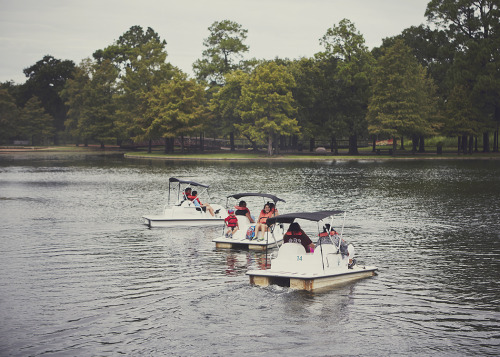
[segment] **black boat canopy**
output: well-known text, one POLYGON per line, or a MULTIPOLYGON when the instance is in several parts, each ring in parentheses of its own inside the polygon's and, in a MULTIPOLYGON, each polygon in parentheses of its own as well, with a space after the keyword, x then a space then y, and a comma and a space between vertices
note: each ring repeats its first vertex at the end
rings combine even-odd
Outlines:
POLYGON ((228 196, 228 198, 232 198, 239 199, 243 197, 247 197, 251 196, 258 197, 263 197, 268 198, 274 201, 274 203, 278 202, 279 201, 287 203, 286 202, 286 201, 275 196, 270 194, 260 193, 240 193, 236 194, 228 196))
POLYGON ((194 186, 198 186, 206 188, 209 188, 209 185, 207 185, 195 182, 194 181, 182 180, 172 177, 170 179, 169 177, 169 182, 177 182, 181 184, 186 184, 194 186))
POLYGON ((343 211, 335 210, 333 211, 325 211, 309 212, 293 213, 285 214, 273 217, 267 219, 267 225, 270 226, 276 223, 292 223, 296 219, 302 219, 317 222, 322 220, 328 217, 339 214, 344 213, 343 211))

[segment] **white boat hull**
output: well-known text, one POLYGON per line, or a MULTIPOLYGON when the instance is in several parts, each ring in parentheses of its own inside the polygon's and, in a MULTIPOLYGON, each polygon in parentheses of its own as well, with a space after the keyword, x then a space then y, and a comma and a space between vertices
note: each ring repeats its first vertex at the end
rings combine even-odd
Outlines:
POLYGON ((184 201, 183 203, 164 210, 164 213, 160 215, 146 215, 142 217, 143 223, 150 228, 165 227, 179 227, 183 226, 187 227, 200 226, 204 226, 223 225, 224 219, 227 215, 227 213, 221 205, 212 205, 216 215, 212 216, 208 211, 203 211, 200 207, 196 207, 191 201, 184 201))
POLYGON ((144 224, 151 228, 182 227, 197 227, 219 225, 223 225, 224 219, 220 218, 192 219, 188 218, 184 219, 174 219, 161 215, 156 216, 143 216, 144 224))
POLYGON ((271 268, 266 270, 251 270, 246 273, 250 278, 250 284, 261 286, 276 285, 289 287, 293 289, 307 290, 309 291, 341 284, 351 281, 364 278, 375 275, 375 271, 379 268, 372 266, 361 266, 355 265, 350 268, 348 266, 349 258, 353 259, 354 253, 354 249, 351 245, 349 257, 345 256, 337 252, 337 248, 331 244, 317 247, 314 253, 307 253, 302 245, 295 243, 285 243, 281 247, 276 258, 271 260, 271 268))

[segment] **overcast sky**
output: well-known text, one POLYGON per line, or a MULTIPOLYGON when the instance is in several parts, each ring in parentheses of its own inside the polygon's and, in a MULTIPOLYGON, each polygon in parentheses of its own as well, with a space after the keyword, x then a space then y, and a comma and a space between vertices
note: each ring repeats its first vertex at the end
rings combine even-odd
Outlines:
POLYGON ((236 22, 249 31, 246 43, 250 48, 245 58, 272 59, 276 57, 293 59, 312 56, 323 49, 318 42, 327 30, 344 18, 349 19, 364 37, 369 49, 381 45, 383 38, 396 35, 406 28, 426 23, 424 14, 428 0, 135 0, 0 0, 0 82, 12 80, 16 83, 24 83, 26 79, 22 71, 48 55, 63 60, 69 59, 79 64, 83 58, 91 57, 94 51, 110 45, 134 25, 153 28, 167 44, 168 61, 192 76, 192 63, 200 57, 204 49, 203 40, 209 36, 208 28, 214 21, 229 20, 236 22))

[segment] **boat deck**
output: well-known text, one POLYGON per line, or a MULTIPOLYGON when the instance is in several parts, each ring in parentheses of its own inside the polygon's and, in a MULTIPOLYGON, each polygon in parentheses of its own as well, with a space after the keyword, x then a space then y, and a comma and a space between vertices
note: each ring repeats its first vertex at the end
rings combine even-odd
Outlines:
POLYGON ((277 243, 281 243, 283 240, 281 239, 276 241, 256 240, 251 240, 244 238, 239 239, 237 238, 233 238, 219 237, 211 241, 216 243, 216 248, 229 249, 233 248, 240 249, 258 250, 263 251, 267 248, 272 248, 277 246, 277 243))
POLYGON ((250 278, 251 285, 264 286, 275 285, 289 287, 293 289, 306 290, 310 291, 318 289, 342 284, 351 281, 368 277, 373 276, 378 268, 373 266, 356 266, 352 269, 344 270, 334 273, 301 273, 282 271, 278 271, 270 269, 266 270, 251 270, 246 273, 250 278))

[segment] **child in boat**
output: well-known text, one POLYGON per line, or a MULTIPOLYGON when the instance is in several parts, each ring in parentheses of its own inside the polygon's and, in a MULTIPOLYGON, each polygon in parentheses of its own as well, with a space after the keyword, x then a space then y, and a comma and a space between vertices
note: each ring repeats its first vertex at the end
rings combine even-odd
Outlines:
POLYGON ((306 251, 311 253, 315 251, 314 250, 315 245, 307 235, 301 228, 298 222, 292 222, 289 227, 283 238, 284 243, 298 243, 303 245, 306 251))
POLYGON ((202 204, 197 195, 197 191, 193 191, 192 194, 193 199, 192 200, 194 204, 197 207, 201 207, 205 213, 208 208, 210 214, 213 216, 214 216, 214 211, 212 207, 208 204, 202 204))
POLYGON ((260 213, 257 223, 255 227, 255 238, 257 238, 260 231, 262 232, 262 236, 259 240, 263 240, 266 232, 268 231, 267 220, 268 218, 273 217, 276 215, 276 210, 273 210, 272 203, 266 203, 263 209, 260 213))
POLYGON ((239 229, 238 220, 234 213, 234 209, 229 209, 228 212, 228 217, 226 217, 224 221, 228 229, 226 232, 226 238, 232 238, 234 233, 239 229))

